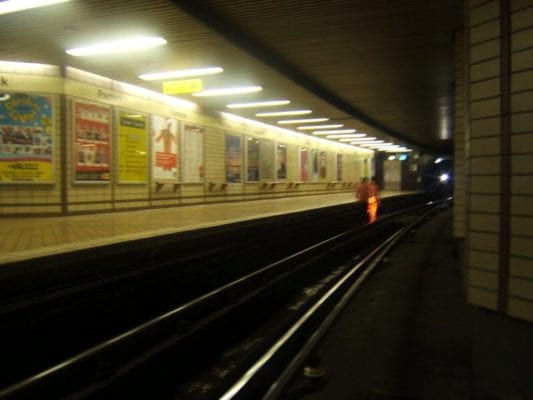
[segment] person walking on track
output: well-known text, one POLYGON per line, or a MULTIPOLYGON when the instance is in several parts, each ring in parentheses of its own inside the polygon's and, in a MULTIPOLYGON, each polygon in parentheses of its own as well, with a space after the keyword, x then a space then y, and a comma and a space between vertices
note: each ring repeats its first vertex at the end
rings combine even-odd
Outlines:
POLYGON ((367 186, 368 188, 368 209, 367 207, 368 213, 369 223, 375 222, 377 218, 377 213, 379 202, 379 187, 376 181, 376 176, 372 176, 367 186))

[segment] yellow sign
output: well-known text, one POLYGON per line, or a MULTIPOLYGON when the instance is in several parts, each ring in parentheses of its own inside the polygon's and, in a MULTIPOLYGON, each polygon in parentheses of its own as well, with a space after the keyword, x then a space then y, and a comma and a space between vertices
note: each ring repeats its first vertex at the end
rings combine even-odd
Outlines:
POLYGON ((166 94, 181 94, 192 93, 202 91, 203 87, 203 83, 201 79, 188 79, 190 80, 185 80, 171 81, 163 82, 163 92, 166 94))
POLYGON ((118 136, 118 173, 119 183, 144 183, 147 181, 148 159, 148 144, 146 124, 146 116, 132 114, 121 111, 119 113, 118 136))

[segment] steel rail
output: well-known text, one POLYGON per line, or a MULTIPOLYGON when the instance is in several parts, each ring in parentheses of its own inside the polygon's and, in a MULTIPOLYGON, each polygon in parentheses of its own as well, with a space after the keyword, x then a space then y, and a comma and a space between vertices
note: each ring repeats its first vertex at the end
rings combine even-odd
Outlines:
MULTIPOLYGON (((39 384, 43 384, 46 379, 77 367, 90 359, 99 357, 107 351, 112 351, 116 346, 123 345, 139 336, 146 335, 151 329, 156 329, 164 323, 168 322, 191 310, 225 294, 254 279, 259 278, 279 267, 283 266, 292 261, 328 246, 332 243, 363 229, 361 227, 355 227, 306 248, 274 262, 262 268, 206 293, 186 303, 114 337, 103 342, 27 378, 0 390, 0 399, 7 398, 39 384)), ((120 375, 127 372, 126 368, 121 368, 120 375)))
MULTIPOLYGON (((46 380, 63 373, 67 373, 76 368, 81 367, 83 363, 102 356, 106 352, 113 352, 117 346, 124 346, 131 341, 148 334, 151 330, 156 329, 165 323, 170 323, 195 307, 200 306, 206 303, 226 294, 230 291, 273 270, 310 253, 321 249, 346 237, 350 236, 368 226, 359 226, 340 233, 279 260, 196 298, 146 322, 71 357, 29 377, 0 390, 0 399, 7 398, 32 389, 36 386, 46 384, 46 380)), ((117 369, 114 378, 124 374, 148 357, 155 351, 160 351, 162 346, 160 345, 145 351, 144 356, 132 357, 138 362, 130 363, 129 368, 122 367, 117 369)), ((381 217, 385 220, 407 211, 403 210, 381 217)), ((409 208, 409 210, 427 206, 426 204, 409 208)), ((167 347, 171 344, 166 343, 167 347)))
POLYGON ((284 350, 292 338, 303 329, 323 308, 337 296, 339 291, 345 287, 359 270, 365 269, 335 305, 332 310, 314 332, 296 356, 292 356, 289 364, 276 381, 272 383, 269 389, 261 399, 266 400, 272 400, 277 398, 287 383, 340 313, 350 299, 382 259, 403 237, 409 231, 429 215, 434 212, 435 208, 431 209, 407 225, 403 227, 377 246, 363 259, 354 266, 309 308, 254 364, 221 396, 219 400, 229 400, 245 398, 243 392, 253 385, 255 381, 259 380, 263 369, 284 350))

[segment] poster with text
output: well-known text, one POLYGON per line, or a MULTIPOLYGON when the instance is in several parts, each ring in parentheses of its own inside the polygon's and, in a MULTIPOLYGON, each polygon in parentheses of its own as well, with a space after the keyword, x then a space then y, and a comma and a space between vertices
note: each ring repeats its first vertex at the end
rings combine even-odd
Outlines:
POLYGON ((25 94, 21 93, 5 94, 3 99, 0 103, 0 183, 53 183, 54 129, 54 106, 52 97, 25 94))
POLYGON ((300 153, 300 181, 305 182, 307 182, 309 178, 309 152, 307 148, 301 148, 300 153))
POLYGON ((342 170, 343 172, 343 158, 342 154, 337 154, 336 157, 336 180, 338 181, 342 181, 343 177, 342 170))
POLYGON ((277 169, 277 179, 286 179, 287 175, 287 149, 285 144, 278 143, 277 146, 277 152, 276 156, 277 166, 276 171, 277 169))
POLYGON ((319 179, 318 158, 318 151, 314 149, 312 150, 311 151, 311 181, 316 183, 319 179))
POLYGON ((232 135, 226 135, 226 182, 241 182, 241 161, 242 157, 241 150, 241 137, 232 135))
POLYGON ((327 175, 327 152, 323 151, 322 151, 320 152, 319 153, 319 162, 318 166, 319 170, 319 175, 321 179, 325 179, 327 175))
POLYGON ((154 180, 160 179, 179 180, 178 161, 178 121, 173 118, 167 118, 157 115, 152 115, 151 120, 152 156, 152 173, 154 180))
POLYGON ((248 138, 247 143, 247 182, 255 182, 259 181, 259 140, 252 138, 248 138))
POLYGON ((147 183, 147 175, 148 157, 147 153, 148 149, 147 137, 146 116, 123 111, 119 111, 118 116, 118 179, 119 183, 147 183))
POLYGON ((79 102, 75 101, 73 104, 74 138, 74 180, 77 182, 110 182, 110 177, 111 155, 110 151, 111 113, 110 109, 104 106, 79 102))
POLYGON ((274 176, 274 159, 275 143, 271 140, 265 139, 261 141, 260 152, 260 162, 261 180, 272 180, 274 176))
POLYGON ((182 166, 183 180, 186 182, 202 182, 204 178, 204 150, 203 146, 204 140, 204 128, 200 126, 184 123, 182 125, 182 166))

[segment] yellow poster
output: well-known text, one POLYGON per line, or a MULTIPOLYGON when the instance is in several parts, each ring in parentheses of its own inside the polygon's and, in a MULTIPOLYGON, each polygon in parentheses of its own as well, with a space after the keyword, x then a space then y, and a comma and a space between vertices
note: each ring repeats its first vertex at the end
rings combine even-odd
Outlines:
POLYGON ((118 183, 147 183, 148 152, 147 125, 146 121, 147 119, 145 115, 136 114, 123 111, 119 111, 118 126, 118 183))

